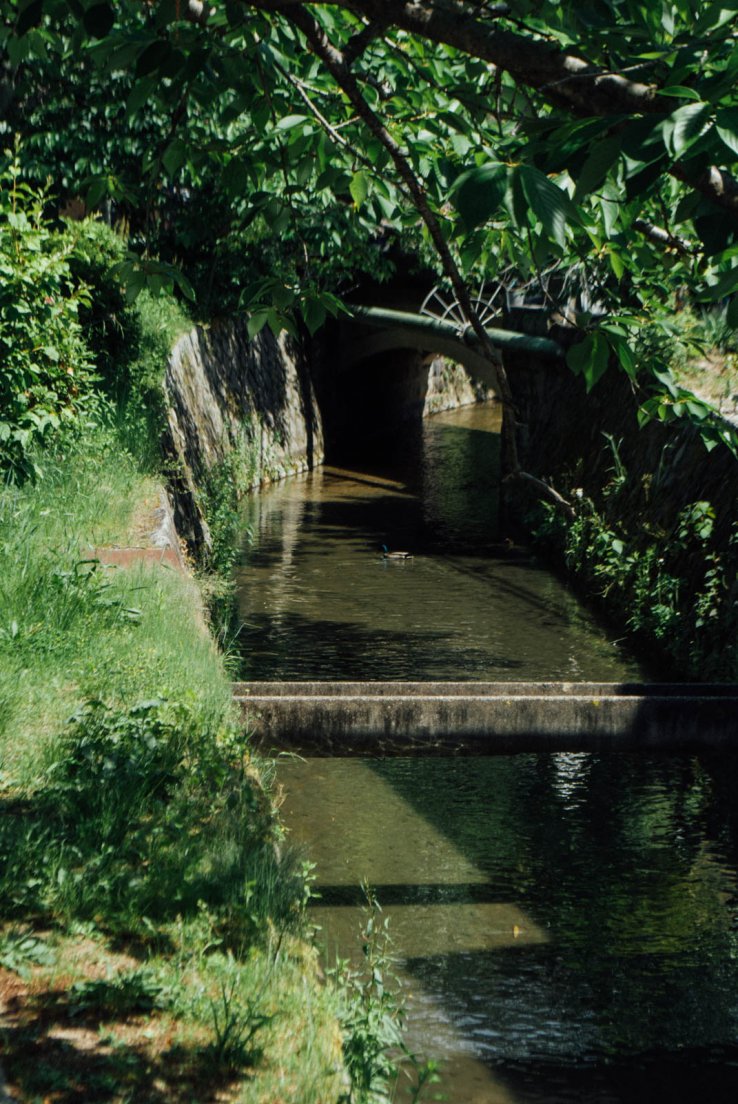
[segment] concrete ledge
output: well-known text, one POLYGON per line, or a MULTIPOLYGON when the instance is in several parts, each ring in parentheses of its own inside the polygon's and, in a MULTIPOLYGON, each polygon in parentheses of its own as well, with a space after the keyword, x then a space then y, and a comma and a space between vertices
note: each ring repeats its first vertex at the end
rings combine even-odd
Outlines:
POLYGON ((236 683, 233 692, 245 721, 266 749, 292 750, 313 755, 495 754, 528 751, 617 751, 738 750, 738 685, 536 683, 236 683))

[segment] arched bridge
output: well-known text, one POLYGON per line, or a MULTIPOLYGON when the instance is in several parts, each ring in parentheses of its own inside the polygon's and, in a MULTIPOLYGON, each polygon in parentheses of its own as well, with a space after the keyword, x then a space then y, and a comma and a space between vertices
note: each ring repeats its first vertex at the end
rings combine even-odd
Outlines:
MULTIPOLYGON (((499 388, 495 367, 480 351, 480 340, 470 326, 463 328, 455 321, 381 307, 353 305, 348 321, 352 332, 346 341, 342 353, 339 371, 351 370, 358 363, 391 350, 406 348, 439 354, 463 365, 471 377, 498 392, 499 388)), ((530 353, 542 358, 563 359, 564 349, 553 339, 497 328, 486 328, 487 335, 492 345, 502 353, 506 351, 530 353)))

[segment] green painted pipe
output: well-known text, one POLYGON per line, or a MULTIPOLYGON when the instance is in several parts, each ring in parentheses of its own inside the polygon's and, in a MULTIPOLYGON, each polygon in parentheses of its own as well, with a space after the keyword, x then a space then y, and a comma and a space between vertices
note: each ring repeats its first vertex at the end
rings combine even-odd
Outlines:
MULTIPOLYGON (((478 350, 481 341, 470 326, 461 332, 457 322, 442 320, 431 317, 386 308, 351 305, 351 316, 355 321, 378 328, 402 328, 426 337, 431 341, 435 337, 454 339, 468 348, 478 350)), ((529 352, 542 356, 562 359, 565 354, 563 348, 556 342, 548 338, 532 336, 513 331, 491 328, 486 328, 486 334, 493 345, 504 350, 529 352)))

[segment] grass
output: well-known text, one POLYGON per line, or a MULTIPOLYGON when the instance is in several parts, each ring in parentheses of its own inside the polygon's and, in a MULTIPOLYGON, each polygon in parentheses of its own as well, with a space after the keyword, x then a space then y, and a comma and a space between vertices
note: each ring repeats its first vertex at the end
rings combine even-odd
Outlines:
POLYGON ((204 727, 217 726, 229 709, 230 689, 211 642, 203 630, 195 583, 159 568, 105 569, 94 561, 94 548, 111 544, 141 543, 132 531, 144 503, 159 504, 155 480, 139 473, 131 457, 116 452, 109 437, 103 434, 67 459, 57 459, 36 488, 6 489, 0 501, 0 769, 21 784, 33 773, 40 748, 60 731, 78 703, 99 696, 114 707, 146 696, 175 697, 191 704, 204 727))
POLYGON ((39 484, 5 488, 0 497, 0 996, 7 1010, 0 1038, 6 1077, 23 1099, 184 1100, 229 1099, 253 1102, 330 1103, 346 1091, 334 992, 320 984, 314 951, 302 939, 306 883, 299 862, 286 845, 264 781, 265 772, 233 718, 229 680, 204 623, 200 593, 193 579, 161 566, 104 569, 93 554, 100 545, 138 543, 149 505, 158 504, 159 487, 110 430, 97 430, 53 457, 45 456, 39 484))

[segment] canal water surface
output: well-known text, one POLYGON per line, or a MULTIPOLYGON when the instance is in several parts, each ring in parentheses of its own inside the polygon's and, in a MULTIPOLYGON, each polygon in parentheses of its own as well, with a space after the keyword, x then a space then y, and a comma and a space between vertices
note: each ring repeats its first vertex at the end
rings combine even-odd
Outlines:
MULTIPOLYGON (((286 795, 282 811, 292 839, 316 865, 315 923, 328 958, 359 953, 364 882, 372 885, 387 920, 408 1009, 408 1042, 420 1056, 440 1059, 444 1080, 434 1091, 451 1104, 550 1104, 582 1101, 611 1104, 738 1100, 738 805, 738 771, 732 758, 559 754, 480 758, 284 759, 278 771, 286 795)), ((244 679, 631 680, 643 670, 535 558, 500 529, 495 483, 499 444, 494 407, 438 415, 363 454, 341 456, 340 466, 277 485, 250 502, 240 588, 244 679), (381 545, 414 553, 405 563, 382 559, 381 545)))

